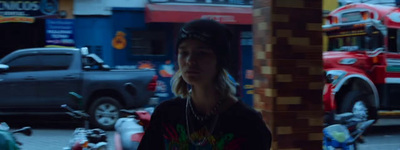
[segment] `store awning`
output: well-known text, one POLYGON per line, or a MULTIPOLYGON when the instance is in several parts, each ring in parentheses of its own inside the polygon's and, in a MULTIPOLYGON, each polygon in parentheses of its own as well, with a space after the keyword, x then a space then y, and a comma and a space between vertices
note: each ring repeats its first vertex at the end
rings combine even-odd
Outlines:
POLYGON ((247 25, 252 24, 252 7, 237 7, 229 6, 231 7, 225 6, 212 6, 190 5, 176 5, 154 4, 147 4, 145 12, 146 18, 145 18, 147 23, 158 22, 178 23, 182 23, 190 21, 194 19, 204 18, 213 19, 222 23, 227 24, 238 24, 247 25))

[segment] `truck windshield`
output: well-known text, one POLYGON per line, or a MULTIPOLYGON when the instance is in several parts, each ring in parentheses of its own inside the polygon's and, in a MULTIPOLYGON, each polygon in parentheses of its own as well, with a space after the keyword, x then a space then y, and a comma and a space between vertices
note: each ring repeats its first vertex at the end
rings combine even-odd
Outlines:
POLYGON ((328 51, 355 51, 359 50, 364 51, 371 51, 375 49, 383 46, 383 37, 379 34, 374 34, 373 36, 369 37, 365 35, 359 36, 343 36, 341 37, 329 38, 329 44, 328 51))

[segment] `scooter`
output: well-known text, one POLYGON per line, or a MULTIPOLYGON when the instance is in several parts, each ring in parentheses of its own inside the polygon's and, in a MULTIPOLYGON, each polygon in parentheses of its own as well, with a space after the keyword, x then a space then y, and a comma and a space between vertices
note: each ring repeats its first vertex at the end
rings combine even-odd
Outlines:
POLYGON ((342 113, 344 114, 339 114, 335 116, 334 123, 326 126, 323 130, 324 137, 323 138, 323 149, 326 150, 334 150, 338 149, 347 150, 356 150, 357 148, 357 140, 358 142, 360 140, 360 136, 364 133, 366 129, 372 125, 375 121, 376 120, 371 120, 361 119, 357 117, 352 113, 342 113))
POLYGON ((14 136, 13 134, 17 133, 21 133, 27 136, 31 136, 32 132, 32 130, 30 126, 25 127, 12 131, 10 131, 10 128, 7 123, 3 122, 1 122, 0 125, 0 146, 1 150, 20 150, 20 145, 22 145, 22 143, 17 140, 14 136))
MULTIPOLYGON (((107 150, 107 136, 105 131, 101 129, 97 128, 93 129, 89 129, 89 117, 90 117, 87 113, 83 111, 75 110, 71 108, 65 104, 64 104, 60 107, 69 111, 65 113, 67 114, 74 118, 84 120, 84 128, 80 127, 76 128, 74 132, 73 131, 73 136, 70 140, 67 146, 62 149, 66 150, 107 150)), ((74 92, 70 92, 69 94, 73 97, 73 99, 77 102, 81 101, 82 97, 78 94, 74 92)))
POLYGON ((148 126, 150 122, 151 115, 154 111, 154 107, 149 107, 142 110, 131 110, 121 109, 120 112, 127 115, 126 117, 118 119, 114 127, 116 131, 114 137, 115 146, 115 150, 135 150, 137 149, 142 138, 144 134, 145 130, 148 126))

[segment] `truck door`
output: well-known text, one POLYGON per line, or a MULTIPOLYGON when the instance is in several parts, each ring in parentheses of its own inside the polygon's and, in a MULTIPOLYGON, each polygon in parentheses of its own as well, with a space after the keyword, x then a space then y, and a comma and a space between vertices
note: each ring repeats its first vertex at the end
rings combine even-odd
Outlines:
POLYGON ((30 112, 36 107, 38 103, 37 94, 37 84, 38 86, 37 77, 37 73, 39 66, 39 59, 38 55, 28 54, 30 55, 22 55, 16 58, 4 63, 4 64, 9 65, 9 69, 6 71, 0 73, 0 105, 1 111, 10 112, 14 111, 19 112, 30 112))
POLYGON ((73 59, 73 54, 64 54, 55 53, 53 54, 41 54, 40 56, 41 66, 38 78, 39 83, 38 90, 38 99, 43 102, 42 106, 48 109, 47 111, 57 112, 58 111, 65 111, 59 108, 63 104, 68 104, 69 106, 73 106, 74 102, 68 94, 70 92, 75 92, 80 93, 80 70, 76 69, 69 69, 72 65, 73 59))
POLYGON ((389 29, 388 36, 388 51, 386 54, 386 61, 387 65, 386 70, 387 72, 385 80, 385 89, 384 91, 385 93, 382 100, 382 105, 383 103, 384 107, 388 107, 398 109, 400 108, 400 100, 398 100, 398 97, 400 97, 400 35, 400 30, 396 29, 389 29))

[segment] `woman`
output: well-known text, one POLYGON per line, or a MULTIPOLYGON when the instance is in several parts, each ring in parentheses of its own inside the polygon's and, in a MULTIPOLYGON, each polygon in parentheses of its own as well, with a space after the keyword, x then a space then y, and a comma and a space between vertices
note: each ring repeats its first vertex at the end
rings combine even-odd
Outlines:
POLYGON ((139 149, 146 150, 171 149, 249 149, 254 150, 261 149, 265 150, 270 148, 271 142, 271 134, 262 119, 260 114, 248 107, 235 97, 236 90, 235 85, 229 78, 226 69, 228 64, 226 60, 229 56, 231 35, 228 29, 223 25, 215 21, 211 20, 200 19, 189 22, 182 27, 178 36, 177 46, 178 62, 179 69, 172 78, 172 89, 177 98, 161 103, 155 110, 152 116, 150 124, 140 144, 139 149))

